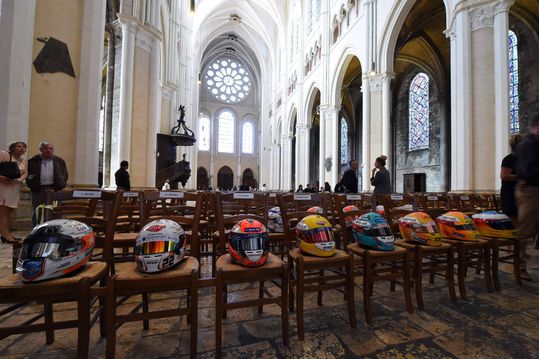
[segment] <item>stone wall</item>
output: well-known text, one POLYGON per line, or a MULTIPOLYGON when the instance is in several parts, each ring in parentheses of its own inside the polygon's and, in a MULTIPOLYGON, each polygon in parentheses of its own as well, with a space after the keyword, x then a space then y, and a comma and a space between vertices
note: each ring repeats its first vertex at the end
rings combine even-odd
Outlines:
POLYGON ((443 175, 442 166, 448 164, 449 158, 442 158, 442 147, 448 145, 441 139, 442 127, 449 118, 447 114, 447 100, 444 95, 439 93, 438 87, 431 75, 416 65, 409 65, 406 71, 395 79, 392 120, 394 150, 393 155, 394 159, 394 167, 392 173, 393 189, 397 192, 403 192, 403 175, 410 173, 426 173, 427 191, 432 192, 448 190, 449 180, 443 175), (420 71, 429 74, 430 124, 429 132, 430 142, 428 149, 409 151, 409 90, 411 81, 420 71))

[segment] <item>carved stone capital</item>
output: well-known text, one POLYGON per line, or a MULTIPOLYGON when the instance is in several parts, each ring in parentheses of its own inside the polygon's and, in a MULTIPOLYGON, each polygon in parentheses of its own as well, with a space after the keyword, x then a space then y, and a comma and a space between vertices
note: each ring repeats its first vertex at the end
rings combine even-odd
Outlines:
POLYGON ((514 0, 500 0, 493 2, 489 3, 470 8, 469 13, 470 17, 471 29, 473 31, 494 26, 494 18, 498 13, 508 12, 511 6, 514 2, 514 0))

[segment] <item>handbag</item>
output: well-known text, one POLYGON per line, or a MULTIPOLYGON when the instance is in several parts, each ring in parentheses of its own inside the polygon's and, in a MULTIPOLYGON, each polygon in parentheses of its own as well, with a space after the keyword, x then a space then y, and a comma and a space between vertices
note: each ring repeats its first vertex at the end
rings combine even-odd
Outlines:
POLYGON ((13 162, 11 161, 12 157, 10 153, 10 158, 9 162, 0 162, 0 176, 3 176, 10 179, 16 179, 21 177, 21 173, 17 162, 13 162))

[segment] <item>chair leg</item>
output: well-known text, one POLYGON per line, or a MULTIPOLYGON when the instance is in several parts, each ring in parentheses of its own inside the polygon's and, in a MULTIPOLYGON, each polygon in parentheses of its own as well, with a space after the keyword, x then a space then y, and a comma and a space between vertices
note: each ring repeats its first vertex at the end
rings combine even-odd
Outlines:
POLYGON ((351 254, 346 268, 346 291, 347 295, 348 311, 350 324, 352 328, 357 328, 357 321, 355 309, 354 286, 354 268, 353 257, 351 254))
MULTIPOLYGON (((99 309, 100 313, 99 320, 100 332, 100 336, 101 338, 105 338, 106 334, 105 311, 106 300, 103 296, 99 296, 99 300, 98 298, 99 304, 99 309)), ((100 287, 105 289, 106 285, 106 278, 103 278, 100 282, 100 287)))
MULTIPOLYGON (((262 300, 264 296, 264 281, 260 281, 259 284, 259 300, 262 300)), ((261 304, 259 304, 258 308, 258 312, 259 314, 263 314, 263 305, 261 304)))
MULTIPOLYGON (((294 288, 293 288, 295 281, 291 278, 289 276, 289 309, 290 311, 294 311, 295 306, 294 293, 294 288)), ((291 276, 294 270, 293 260, 289 255, 288 258, 288 272, 290 276, 291 276)))
MULTIPOLYGON (((323 304, 323 291, 321 290, 320 289, 317 293, 317 304, 318 306, 322 306, 323 304)), ((320 270, 319 272, 319 276, 323 278, 324 274, 324 270, 320 270)), ((322 279, 321 278, 319 283, 323 285, 325 281, 322 279)))
POLYGON ((370 325, 372 324, 372 305, 371 301, 372 291, 371 265, 370 255, 366 251, 363 256, 363 268, 364 272, 363 285, 363 293, 364 309, 366 321, 367 324, 370 325))
POLYGON ((298 260, 297 266, 296 295, 296 311, 297 325, 297 329, 299 340, 304 340, 304 266, 303 259, 300 257, 298 260))
POLYGON ((456 295, 454 280, 454 262, 453 247, 448 248, 447 256, 447 260, 446 279, 448 283, 448 286, 450 298, 453 303, 457 300, 456 295))
MULTIPOLYGON (((148 313, 149 309, 149 296, 147 293, 143 293, 145 294, 142 294, 142 301, 143 301, 142 305, 143 313, 148 313)), ((143 330, 149 330, 149 320, 143 320, 143 330)))
POLYGON ((289 299, 288 295, 289 277, 289 273, 285 264, 282 264, 282 271, 281 300, 281 315, 282 327, 283 345, 287 347, 289 346, 289 312, 288 305, 289 299))
POLYGON ((216 274, 216 288, 215 303, 216 307, 215 312, 215 358, 221 358, 222 354, 222 335, 223 303, 223 289, 224 285, 222 281, 222 271, 217 269, 216 274))
POLYGON ((461 245, 459 245, 457 249, 458 254, 457 257, 457 265, 458 271, 457 275, 458 277, 458 281, 459 291, 461 299, 466 300, 467 300, 467 297, 465 283, 465 271, 466 267, 464 261, 465 263, 465 251, 461 245))
POLYGON ((114 292, 115 279, 114 278, 110 278, 106 288, 105 311, 106 352, 106 358, 115 358, 116 331, 116 300, 114 292))
POLYGON ((79 281, 78 319, 78 335, 77 358, 85 359, 88 358, 90 327, 90 288, 91 282, 89 278, 84 278, 79 281))
POLYGON ((489 246, 487 246, 482 249, 483 253, 484 270, 485 274, 485 281, 488 292, 492 292, 494 291, 492 283, 491 271, 490 262, 490 250, 489 246))
MULTIPOLYGON (((191 307, 191 299, 192 291, 190 287, 187 291, 186 302, 187 309, 191 307)), ((186 317, 187 324, 191 325, 191 317, 192 316, 188 315, 186 317)))
POLYGON ((492 279, 495 291, 499 291, 501 288, 499 278, 499 270, 498 266, 499 256, 499 247, 497 239, 493 239, 491 243, 492 243, 491 247, 492 251, 491 265, 492 273, 492 279))
POLYGON ((434 265, 432 263, 429 265, 430 269, 429 274, 430 272, 429 279, 429 284, 433 285, 435 280, 435 273, 432 269, 434 265))
POLYGON ((513 249, 514 249, 513 262, 513 269, 515 277, 517 284, 521 285, 522 284, 522 280, 520 274, 520 242, 518 239, 514 240, 514 244, 513 249))
POLYGON ((197 286, 198 272, 196 270, 192 272, 190 295, 191 299, 189 309, 190 327, 190 358, 195 359, 197 355, 197 351, 198 317, 198 290, 197 286))
POLYGON ((46 344, 52 344, 54 341, 54 329, 52 329, 53 319, 53 304, 51 303, 48 303, 44 304, 44 319, 46 327, 46 344))
MULTIPOLYGON (((227 284, 223 284, 222 295, 222 303, 226 304, 228 301, 228 289, 227 284)), ((222 313, 222 318, 225 319, 227 318, 227 310, 223 310, 222 313)))
POLYGON ((403 257, 404 276, 403 280, 404 284, 404 290, 406 306, 407 310, 410 314, 414 312, 413 307, 411 296, 410 280, 410 262, 408 258, 408 253, 406 253, 403 257))
MULTIPOLYGON (((417 304, 419 310, 424 310, 424 305, 422 293, 422 279, 423 257, 423 252, 420 246, 417 246, 416 250, 415 265, 414 276, 416 300, 417 304)), ((429 272, 433 274, 433 269, 429 266, 429 272)))

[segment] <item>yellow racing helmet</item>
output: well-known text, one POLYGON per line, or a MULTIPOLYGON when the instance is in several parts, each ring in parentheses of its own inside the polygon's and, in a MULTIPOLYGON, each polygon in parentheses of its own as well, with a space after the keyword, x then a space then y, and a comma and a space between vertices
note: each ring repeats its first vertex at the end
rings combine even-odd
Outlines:
POLYGON ((331 225, 327 219, 319 215, 310 215, 303 218, 296 226, 296 236, 298 240, 300 250, 307 254, 320 257, 329 257, 335 254, 335 245, 333 233, 331 225))
POLYGON ((517 231, 510 218, 506 214, 488 211, 478 214, 474 214, 472 217, 474 223, 481 236, 488 237, 493 237, 511 239, 515 239, 517 236, 517 231))
POLYGON ((444 238, 468 241, 479 241, 479 234, 471 218, 462 212, 454 211, 450 211, 439 217, 436 220, 441 233, 444 238))
POLYGON ((425 245, 434 246, 441 246, 441 236, 437 226, 433 219, 427 214, 423 212, 413 212, 399 219, 399 226, 400 232, 404 240, 409 242, 413 242, 425 245))

